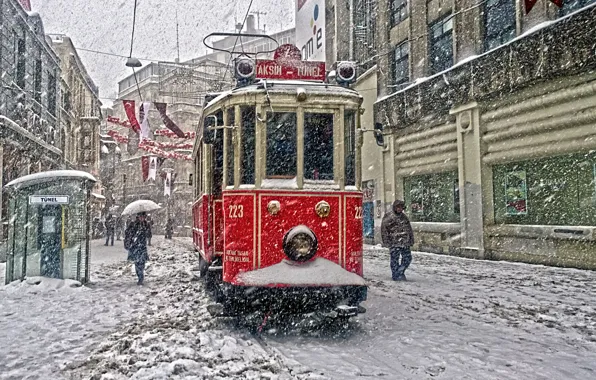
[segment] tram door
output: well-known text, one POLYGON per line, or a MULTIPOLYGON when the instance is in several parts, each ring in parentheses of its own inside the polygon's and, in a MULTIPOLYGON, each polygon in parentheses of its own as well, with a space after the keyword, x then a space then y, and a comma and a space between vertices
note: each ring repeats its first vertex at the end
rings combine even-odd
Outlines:
POLYGON ((61 260, 62 238, 62 205, 57 205, 47 204, 38 206, 38 245, 41 255, 41 262, 40 275, 46 277, 61 278, 61 260))

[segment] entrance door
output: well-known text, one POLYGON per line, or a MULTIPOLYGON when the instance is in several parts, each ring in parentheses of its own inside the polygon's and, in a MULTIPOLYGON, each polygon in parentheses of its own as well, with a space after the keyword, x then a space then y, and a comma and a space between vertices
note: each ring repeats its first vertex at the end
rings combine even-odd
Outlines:
POLYGON ((61 277, 61 260, 62 226, 62 207, 59 205, 40 205, 38 211, 38 231, 39 243, 41 254, 41 265, 40 272, 41 276, 59 278, 61 277))

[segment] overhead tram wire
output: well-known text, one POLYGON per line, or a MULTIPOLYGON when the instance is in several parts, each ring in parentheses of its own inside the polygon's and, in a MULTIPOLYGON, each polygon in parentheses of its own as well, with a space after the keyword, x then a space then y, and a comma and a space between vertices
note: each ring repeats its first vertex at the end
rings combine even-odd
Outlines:
POLYGON ((250 0, 250 2, 247 10, 242 23, 240 30, 230 53, 230 58, 228 62, 226 70, 223 75, 222 82, 224 82, 226 78, 227 73, 230 71, 230 66, 233 56, 233 52, 235 49, 243 29, 244 29, 245 24, 254 0, 250 0))
MULTIPOLYGON (((137 0, 134 1, 133 16, 132 30, 129 59, 130 58, 132 58, 133 48, 135 30, 136 18, 137 4, 137 0)), ((140 102, 144 101, 143 100, 139 85, 137 76, 134 67, 132 67, 133 75, 134 76, 140 102)))

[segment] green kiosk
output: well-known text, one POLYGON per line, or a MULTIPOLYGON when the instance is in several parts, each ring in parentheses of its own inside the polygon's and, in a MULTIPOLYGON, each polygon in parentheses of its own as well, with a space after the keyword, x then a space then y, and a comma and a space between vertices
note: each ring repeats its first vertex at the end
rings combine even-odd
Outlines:
POLYGON ((90 174, 82 171, 68 170, 58 170, 36 173, 18 178, 8 183, 5 187, 8 198, 8 232, 6 272, 6 284, 16 280, 22 280, 26 277, 38 276, 77 280, 85 284, 89 279, 89 215, 91 190, 97 180, 90 174))

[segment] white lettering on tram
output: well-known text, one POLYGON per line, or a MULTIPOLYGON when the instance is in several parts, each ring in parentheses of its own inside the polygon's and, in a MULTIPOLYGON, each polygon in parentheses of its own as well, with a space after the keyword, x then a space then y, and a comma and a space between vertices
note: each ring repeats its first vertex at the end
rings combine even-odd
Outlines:
POLYGON ((318 77, 321 75, 319 66, 298 66, 298 76, 303 77, 318 77))
POLYGON ((249 252, 247 251, 226 250, 225 253, 224 258, 225 256, 225 261, 230 262, 250 262, 249 252))
POLYGON ((281 76, 282 74, 282 67, 279 65, 259 65, 257 74, 260 76, 281 76))

